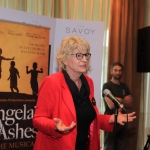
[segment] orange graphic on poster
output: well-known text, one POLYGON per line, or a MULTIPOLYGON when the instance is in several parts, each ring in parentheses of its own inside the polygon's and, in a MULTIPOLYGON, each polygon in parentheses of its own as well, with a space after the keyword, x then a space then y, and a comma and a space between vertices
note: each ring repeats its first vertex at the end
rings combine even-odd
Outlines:
POLYGON ((38 87, 39 87, 44 77, 48 75, 49 61, 49 48, 50 30, 49 28, 18 23, 0 20, 0 50, 1 48, 0 57, 0 92, 12 92, 30 94, 37 94, 38 87))

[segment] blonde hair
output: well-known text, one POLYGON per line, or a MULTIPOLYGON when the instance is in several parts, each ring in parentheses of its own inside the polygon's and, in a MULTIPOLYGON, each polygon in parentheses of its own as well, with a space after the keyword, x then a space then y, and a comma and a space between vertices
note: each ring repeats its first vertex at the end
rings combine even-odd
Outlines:
POLYGON ((86 49, 88 53, 89 51, 90 53, 90 46, 88 42, 84 39, 82 39, 77 36, 68 36, 64 38, 61 43, 59 47, 58 46, 58 51, 56 56, 57 64, 58 62, 58 67, 59 71, 63 70, 64 69, 65 71, 65 64, 62 62, 70 56, 66 54, 73 53, 71 52, 75 49, 77 49, 81 51, 86 49))

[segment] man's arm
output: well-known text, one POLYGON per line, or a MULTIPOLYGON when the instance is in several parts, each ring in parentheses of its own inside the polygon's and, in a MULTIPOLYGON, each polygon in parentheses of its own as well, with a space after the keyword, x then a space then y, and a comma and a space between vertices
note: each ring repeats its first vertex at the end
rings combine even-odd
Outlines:
POLYGON ((104 96, 104 100, 105 100, 107 104, 110 109, 114 109, 115 107, 115 106, 111 99, 106 96, 104 96))
MULTIPOLYGON (((132 108, 132 101, 133 103, 132 96, 131 95, 127 95, 129 96, 125 96, 122 100, 122 98, 114 97, 119 101, 121 101, 119 102, 123 104, 125 108, 129 109, 132 108)), ((104 96, 104 100, 105 100, 107 104, 110 109, 114 109, 115 107, 115 106, 111 99, 106 96, 104 96)))
POLYGON ((108 81, 107 83, 103 84, 103 88, 102 91, 103 91, 102 95, 104 99, 104 100, 107 104, 109 108, 110 109, 114 109, 115 107, 115 106, 111 99, 106 96, 105 97, 104 90, 106 89, 110 89, 108 81))
POLYGON ((133 100, 132 101, 132 96, 130 95, 128 95, 123 98, 124 99, 116 97, 124 106, 124 107, 128 109, 132 108, 133 100))

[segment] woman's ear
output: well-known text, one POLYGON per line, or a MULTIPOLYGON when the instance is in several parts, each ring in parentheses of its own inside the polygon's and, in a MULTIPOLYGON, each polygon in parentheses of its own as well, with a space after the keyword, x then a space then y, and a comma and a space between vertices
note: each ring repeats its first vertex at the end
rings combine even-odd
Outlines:
POLYGON ((69 64, 68 63, 67 59, 65 59, 61 62, 65 65, 69 64))

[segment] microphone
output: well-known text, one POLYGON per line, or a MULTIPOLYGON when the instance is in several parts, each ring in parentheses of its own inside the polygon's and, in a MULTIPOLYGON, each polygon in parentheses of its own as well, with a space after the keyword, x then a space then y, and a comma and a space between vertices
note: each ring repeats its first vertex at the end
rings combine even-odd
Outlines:
POLYGON ((121 103, 120 102, 120 101, 115 98, 112 94, 111 91, 110 91, 107 89, 106 88, 103 92, 105 96, 106 96, 112 100, 115 105, 117 105, 117 107, 122 108, 126 113, 126 109, 125 109, 123 104, 121 103))

